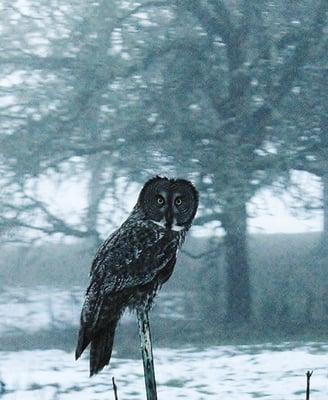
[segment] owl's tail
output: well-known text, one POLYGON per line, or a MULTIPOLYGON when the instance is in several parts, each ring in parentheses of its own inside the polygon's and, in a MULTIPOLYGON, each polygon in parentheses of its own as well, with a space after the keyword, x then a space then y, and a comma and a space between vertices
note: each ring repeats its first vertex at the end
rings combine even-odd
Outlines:
POLYGON ((77 360, 91 341, 90 356, 90 377, 95 374, 102 370, 106 365, 108 365, 111 357, 114 338, 116 326, 118 321, 114 320, 108 325, 100 331, 90 340, 87 336, 84 328, 82 326, 80 330, 78 342, 75 354, 75 357, 77 360))
POLYGON ((108 365, 111 357, 115 331, 117 325, 117 321, 113 321, 107 328, 101 331, 93 338, 91 342, 90 355, 90 377, 95 374, 99 372, 107 365, 108 365))

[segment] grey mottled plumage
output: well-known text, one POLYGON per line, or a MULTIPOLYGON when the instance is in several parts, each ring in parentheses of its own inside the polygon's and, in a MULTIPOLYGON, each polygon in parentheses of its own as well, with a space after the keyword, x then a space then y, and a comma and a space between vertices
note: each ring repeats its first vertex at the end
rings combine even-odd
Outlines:
POLYGON ((182 244, 197 210, 198 202, 198 194, 191 182, 181 179, 171 179, 156 177, 146 182, 141 192, 136 205, 127 219, 99 248, 92 265, 90 275, 90 283, 85 295, 85 299, 81 315, 81 323, 76 351, 76 358, 80 357, 85 348, 91 343, 90 354, 90 376, 98 372, 110 361, 116 326, 125 308, 149 310, 157 290, 172 274, 176 260, 176 254, 178 249, 182 244))

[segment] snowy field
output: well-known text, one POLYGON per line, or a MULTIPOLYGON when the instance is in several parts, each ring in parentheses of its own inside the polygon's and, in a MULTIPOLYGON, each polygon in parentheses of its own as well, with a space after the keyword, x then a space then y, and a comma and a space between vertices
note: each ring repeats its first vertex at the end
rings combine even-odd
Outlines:
MULTIPOLYGON (((309 343, 301 345, 294 343, 285 343, 278 346, 269 344, 246 346, 219 346, 198 350, 194 348, 176 349, 155 349, 155 358, 158 386, 159 400, 178 399, 201 400, 206 399, 245 400, 259 398, 270 400, 289 400, 304 399, 305 373, 308 369, 314 371, 311 381, 311 400, 323 400, 328 398, 328 381, 327 377, 328 355, 328 343, 309 343)), ((113 357, 111 368, 92 378, 88 378, 88 358, 75 362, 72 354, 57 350, 40 351, 0 352, 0 370, 1 378, 6 384, 6 391, 0 400, 105 400, 114 398, 111 385, 111 377, 115 376, 120 400, 136 399, 140 400, 145 398, 142 366, 141 360, 120 359, 113 357)))
MULTIPOLYGON (((328 343, 294 343, 237 346, 221 346, 202 348, 191 347, 180 349, 155 348, 155 362, 158 386, 159 400, 187 399, 192 400, 246 400, 250 399, 287 400, 305 399, 305 371, 314 370, 311 382, 311 400, 328 400, 328 343)), ((88 361, 87 356, 75 363, 73 354, 60 350, 33 350, 29 351, 0 351, 0 380, 6 384, 6 391, 0 396, 1 400, 103 400, 114 399, 110 377, 115 376, 120 400, 141 400, 145 398, 142 364, 141 360, 118 358, 115 352, 110 367, 94 378, 88 379, 88 361)), ((76 288, 69 291, 46 287, 28 288, 6 287, 2 292, 0 298, 0 336, 7 337, 12 334, 23 333, 32 335, 42 329, 50 329, 58 327, 77 326, 84 289, 76 288)), ((184 315, 182 293, 168 294, 162 293, 156 313, 166 318, 181 319, 184 315)), ((132 318, 127 314, 125 319, 132 318)))

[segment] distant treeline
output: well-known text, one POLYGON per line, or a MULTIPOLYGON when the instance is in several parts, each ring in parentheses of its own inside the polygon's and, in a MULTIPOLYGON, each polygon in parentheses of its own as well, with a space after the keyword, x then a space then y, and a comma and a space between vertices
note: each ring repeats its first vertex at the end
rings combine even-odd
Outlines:
MULTIPOLYGON (((328 292, 327 267, 328 258, 323 256, 317 249, 319 233, 303 234, 252 235, 249 240, 251 264, 252 323, 270 328, 285 326, 294 330, 298 328, 321 326, 328 324, 328 292)), ((168 291, 183 291, 185 295, 184 313, 187 319, 200 321, 210 328, 224 325, 230 318, 226 314, 226 280, 224 251, 214 254, 211 247, 221 248, 207 238, 190 237, 177 263, 173 277, 162 290, 168 291)), ((20 285, 24 286, 49 285, 68 289, 74 286, 80 286, 83 292, 87 284, 90 265, 95 249, 84 242, 73 244, 46 244, 36 247, 8 246, 2 248, 0 260, 0 285, 20 285)))

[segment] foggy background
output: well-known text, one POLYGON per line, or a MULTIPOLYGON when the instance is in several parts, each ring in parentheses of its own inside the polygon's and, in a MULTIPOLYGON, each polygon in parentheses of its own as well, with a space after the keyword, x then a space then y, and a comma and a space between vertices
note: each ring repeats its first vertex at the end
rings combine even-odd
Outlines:
POLYGON ((112 366, 93 380, 87 380, 88 356, 76 363, 73 359, 81 306, 91 263, 97 247, 128 215, 144 182, 155 174, 190 178, 200 192, 200 208, 172 277, 157 296, 151 316, 160 398, 216 399, 221 396, 241 400, 265 397, 271 400, 303 398, 306 369, 315 369, 313 380, 317 396, 328 395, 327 371, 328 287, 327 271, 328 253, 328 1, 205 0, 133 1, 2 0, 0 7, 0 351, 0 399, 104 399, 112 396, 110 377, 115 374, 121 399, 145 398, 135 316, 125 315, 116 335, 112 366))

